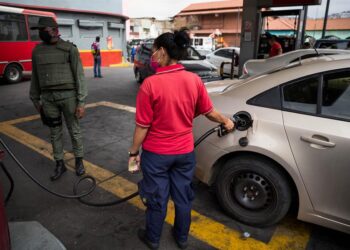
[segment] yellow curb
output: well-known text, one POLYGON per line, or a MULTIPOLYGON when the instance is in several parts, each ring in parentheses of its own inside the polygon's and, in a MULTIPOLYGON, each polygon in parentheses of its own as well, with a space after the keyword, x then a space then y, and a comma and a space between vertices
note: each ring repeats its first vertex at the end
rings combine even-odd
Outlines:
POLYGON ((113 64, 108 67, 130 67, 133 65, 129 63, 122 63, 120 64, 113 64))

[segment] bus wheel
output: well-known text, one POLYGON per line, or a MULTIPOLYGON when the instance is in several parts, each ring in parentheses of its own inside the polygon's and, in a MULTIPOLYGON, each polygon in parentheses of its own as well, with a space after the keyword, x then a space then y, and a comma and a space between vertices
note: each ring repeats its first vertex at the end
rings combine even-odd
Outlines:
POLYGON ((21 81, 23 76, 22 68, 18 65, 14 64, 9 64, 11 65, 8 65, 5 71, 4 77, 7 82, 10 83, 17 83, 21 81))

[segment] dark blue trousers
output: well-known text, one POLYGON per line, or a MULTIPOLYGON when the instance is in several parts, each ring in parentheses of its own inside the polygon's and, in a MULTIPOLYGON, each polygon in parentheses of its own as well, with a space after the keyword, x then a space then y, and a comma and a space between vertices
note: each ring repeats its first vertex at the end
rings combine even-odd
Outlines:
POLYGON ((101 77, 101 56, 98 56, 94 58, 94 77, 101 77))
POLYGON ((146 231, 148 240, 154 243, 159 243, 163 226, 167 211, 167 205, 170 195, 175 204, 175 210, 174 233, 177 241, 186 242, 187 240, 191 222, 191 204, 194 198, 194 193, 191 184, 195 167, 195 156, 194 151, 188 154, 176 155, 161 155, 146 151, 143 151, 141 158, 141 166, 143 174, 143 178, 139 184, 139 190, 141 198, 146 206, 146 231))

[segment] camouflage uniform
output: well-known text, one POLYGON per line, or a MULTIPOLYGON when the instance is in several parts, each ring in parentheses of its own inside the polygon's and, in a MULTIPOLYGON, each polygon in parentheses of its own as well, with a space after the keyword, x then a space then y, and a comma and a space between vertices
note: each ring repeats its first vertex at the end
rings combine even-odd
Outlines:
MULTIPOLYGON (((83 157, 83 146, 79 120, 75 115, 76 106, 84 106, 87 93, 87 89, 84 80, 84 74, 77 48, 71 43, 60 40, 54 45, 40 44, 34 49, 32 58, 33 70, 30 92, 30 96, 33 102, 37 106, 41 102, 45 115, 49 118, 54 119, 60 117, 63 113, 69 133, 71 137, 75 157, 83 157)), ((63 160, 62 125, 50 128, 51 138, 55 160, 63 160)))
MULTIPOLYGON (((79 52, 75 45, 58 38, 57 43, 43 43, 39 44, 34 48, 32 56, 32 77, 30 91, 30 97, 36 107, 42 107, 44 115, 47 119, 56 121, 55 125, 50 126, 51 141, 53 148, 54 159, 58 162, 62 162, 64 170, 56 179, 58 179, 65 170, 63 159, 62 120, 62 113, 71 138, 75 157, 82 163, 83 151, 83 144, 79 120, 76 116, 76 107, 84 107, 87 94, 87 88, 84 79, 84 73, 80 58, 79 52)), ((39 26, 41 21, 44 27, 46 19, 40 17, 39 26)), ((84 173, 81 171, 77 172, 78 176, 84 173)))

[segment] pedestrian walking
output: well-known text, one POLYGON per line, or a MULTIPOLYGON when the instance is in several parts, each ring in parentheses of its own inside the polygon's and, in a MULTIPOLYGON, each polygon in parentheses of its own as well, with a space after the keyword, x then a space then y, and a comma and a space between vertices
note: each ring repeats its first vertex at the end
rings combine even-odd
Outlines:
POLYGON ((100 42, 100 38, 98 35, 95 40, 92 44, 91 46, 91 50, 93 55, 94 61, 94 77, 97 78, 102 78, 101 71, 101 59, 100 42))
POLYGON ((139 238, 151 249, 158 249, 164 221, 167 211, 167 205, 170 195, 175 204, 175 219, 173 231, 173 236, 179 248, 183 249, 187 248, 187 242, 191 221, 191 205, 194 195, 191 184, 195 167, 194 141, 192 131, 194 116, 204 115, 210 120, 223 124, 226 129, 230 131, 234 128, 233 122, 215 110, 204 85, 200 78, 195 74, 187 71, 178 61, 184 56, 190 43, 190 39, 186 32, 164 33, 155 39, 151 61, 158 64, 155 75, 146 78, 140 89, 137 97, 136 112, 136 126, 133 139, 133 143, 129 151, 129 170, 136 173, 141 167, 143 178, 139 184, 140 196, 146 207, 146 227, 138 231, 139 238), (142 144, 142 153, 140 158, 139 151, 142 144))
POLYGON ((75 159, 75 169, 78 176, 84 175, 85 171, 83 161, 83 144, 79 120, 84 116, 85 110, 84 106, 87 93, 87 88, 84 79, 84 74, 78 50, 74 44, 65 41, 60 38, 57 23, 53 18, 47 17, 41 17, 37 26, 31 29, 38 29, 42 42, 34 48, 32 56, 32 76, 30 90, 30 97, 39 113, 41 113, 43 121, 50 129, 51 141, 53 149, 53 155, 56 162, 56 168, 54 173, 51 177, 52 182, 59 179, 66 170, 64 160, 62 122, 62 115, 63 115, 71 138, 75 159))

